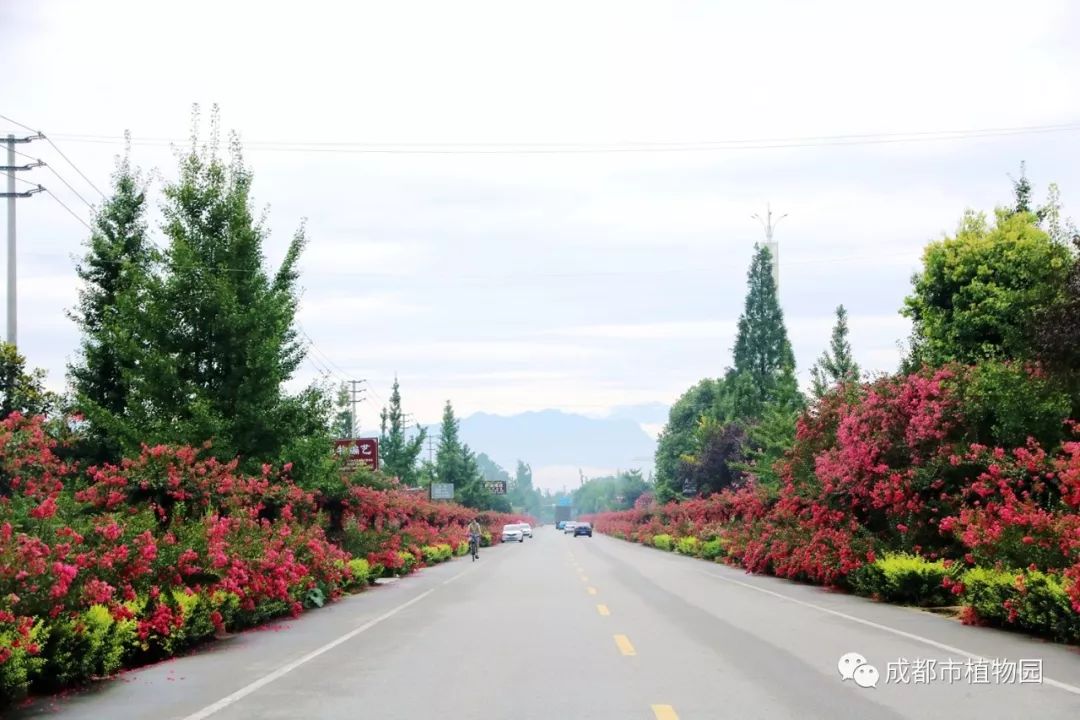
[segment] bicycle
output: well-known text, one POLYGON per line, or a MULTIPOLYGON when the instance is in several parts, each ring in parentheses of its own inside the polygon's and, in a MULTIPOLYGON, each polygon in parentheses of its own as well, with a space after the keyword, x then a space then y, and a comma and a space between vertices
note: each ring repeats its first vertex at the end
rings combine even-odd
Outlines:
POLYGON ((472 536, 469 540, 469 548, 471 556, 473 561, 477 561, 478 557, 479 538, 472 536))

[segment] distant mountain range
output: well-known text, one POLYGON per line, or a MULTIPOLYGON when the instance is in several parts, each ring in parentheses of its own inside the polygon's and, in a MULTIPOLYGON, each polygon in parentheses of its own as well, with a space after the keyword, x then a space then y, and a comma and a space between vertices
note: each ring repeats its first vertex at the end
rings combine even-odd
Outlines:
MULTIPOLYGON (((478 413, 461 420, 461 438, 476 452, 483 452, 512 474, 519 458, 536 468, 547 466, 572 466, 592 468, 648 468, 652 466, 656 444, 650 428, 665 423, 669 407, 660 403, 615 408, 607 417, 595 418, 553 410, 534 411, 508 416, 478 413)), ((429 432, 437 438, 439 427, 429 427, 429 432)))

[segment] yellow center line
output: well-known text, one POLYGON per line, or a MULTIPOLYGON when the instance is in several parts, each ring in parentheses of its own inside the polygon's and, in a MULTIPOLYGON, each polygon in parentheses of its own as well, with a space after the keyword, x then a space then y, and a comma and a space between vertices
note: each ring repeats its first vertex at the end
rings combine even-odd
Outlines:
POLYGON ((678 716, 671 705, 657 704, 653 704, 651 707, 654 713, 656 720, 678 720, 678 716))
POLYGON ((599 604, 596 606, 598 613, 602 616, 609 616, 610 612, 609 608, 604 604, 599 604))
POLYGON ((635 656, 636 652, 626 635, 615 635, 614 640, 619 650, 623 656, 635 656))
POLYGON ((597 592, 596 588, 592 587, 588 587, 587 590, 588 594, 592 595, 596 595, 598 593, 597 592))

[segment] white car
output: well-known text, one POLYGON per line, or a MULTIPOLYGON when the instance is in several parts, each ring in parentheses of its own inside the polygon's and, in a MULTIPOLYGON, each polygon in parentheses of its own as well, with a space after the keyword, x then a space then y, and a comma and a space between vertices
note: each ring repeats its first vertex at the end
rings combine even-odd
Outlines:
POLYGON ((571 534, 574 532, 574 528, 580 523, 574 522, 569 521, 564 524, 563 528, 564 534, 571 534))
POLYGON ((533 538, 533 531, 531 527, 528 523, 520 523, 515 526, 521 530, 524 536, 529 538, 533 538))
POLYGON ((524 542, 524 534, 518 525, 511 524, 503 527, 501 538, 503 542, 511 541, 524 542))

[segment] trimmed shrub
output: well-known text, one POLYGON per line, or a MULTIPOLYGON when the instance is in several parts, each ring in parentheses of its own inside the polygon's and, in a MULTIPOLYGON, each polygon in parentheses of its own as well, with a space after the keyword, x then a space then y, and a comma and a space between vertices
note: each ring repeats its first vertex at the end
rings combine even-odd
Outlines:
POLYGON ((412 553, 405 551, 399 551, 398 556, 400 559, 400 565, 397 570, 397 574, 401 576, 408 575, 415 567, 417 562, 416 558, 412 553))
POLYGON ((672 536, 665 534, 660 534, 652 537, 652 542, 653 546, 661 550, 668 551, 672 551, 674 547, 674 542, 672 536))
POLYGON ((349 589, 360 588, 367 586, 371 576, 371 569, 367 560, 362 558, 354 558, 348 561, 347 566, 350 576, 349 589))
POLYGON ((422 553, 424 557, 424 562, 429 565, 437 564, 449 560, 452 556, 453 552, 452 547, 448 544, 440 544, 426 546, 422 548, 422 553))
POLYGON ((84 683, 93 678, 111 675, 120 669, 127 650, 135 638, 134 621, 116 621, 105 606, 95 604, 76 619, 51 623, 45 632, 43 628, 38 635, 41 640, 37 661, 31 665, 28 677, 36 689, 51 690, 84 683))
POLYGON ((47 634, 42 620, 31 625, 24 636, 18 633, 0 628, 0 707, 4 706, 5 702, 21 699, 28 694, 32 680, 40 676, 46 660, 40 655, 40 647, 47 634))
POLYGON ((676 543, 675 550, 680 554, 690 556, 696 556, 700 555, 701 547, 702 543, 697 537, 690 536, 679 538, 676 543))
POLYGON ((1080 617, 1072 607, 1066 583, 1058 576, 1037 571, 1019 573, 974 567, 962 576, 964 601, 969 605, 978 621, 1006 628, 1018 629, 1050 637, 1063 642, 1080 642, 1080 617))
POLYGON ((947 588, 944 580, 952 575, 943 561, 931 561, 920 556, 903 553, 886 553, 884 556, 853 571, 848 577, 848 582, 852 589, 859 594, 899 603, 923 606, 943 606, 952 604, 955 600, 953 593, 947 588))
POLYGON ((700 555, 703 559, 712 560, 716 560, 726 555, 726 542, 721 538, 716 538, 708 541, 701 544, 700 555))

